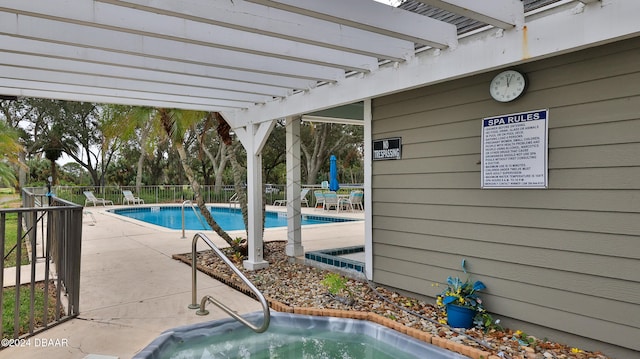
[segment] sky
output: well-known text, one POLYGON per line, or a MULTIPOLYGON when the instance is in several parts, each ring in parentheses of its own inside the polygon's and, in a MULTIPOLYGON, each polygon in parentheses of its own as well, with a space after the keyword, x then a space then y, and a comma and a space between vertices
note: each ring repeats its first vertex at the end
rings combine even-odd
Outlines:
POLYGON ((373 0, 375 1, 387 4, 394 6, 394 7, 399 5, 401 2, 401 0, 373 0))

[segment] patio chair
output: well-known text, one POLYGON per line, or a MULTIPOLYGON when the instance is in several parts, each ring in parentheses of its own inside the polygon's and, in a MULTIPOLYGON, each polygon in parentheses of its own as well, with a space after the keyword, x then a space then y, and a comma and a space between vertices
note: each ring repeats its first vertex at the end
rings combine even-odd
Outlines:
POLYGON ((97 206, 99 204, 103 204, 101 205, 105 206, 109 203, 111 205, 113 205, 113 201, 107 200, 103 198, 98 198, 90 191, 85 191, 83 192, 86 198, 84 206, 87 206, 88 203, 93 203, 93 206, 97 206))
POLYGON ((340 202, 340 206, 344 206, 346 208, 351 210, 355 210, 357 207, 359 210, 363 210, 363 192, 359 191, 352 191, 349 196, 348 198, 341 199, 340 202))
MULTIPOLYGON (((309 203, 306 197, 307 193, 309 192, 309 188, 305 188, 301 190, 300 199, 301 197, 301 204, 305 204, 308 208, 309 207, 309 203)), ((285 199, 281 199, 283 200, 275 200, 273 203, 274 206, 279 206, 286 205, 288 201, 285 199)))
POLYGON ((337 193, 333 191, 329 191, 324 193, 324 200, 323 209, 326 210, 330 210, 332 207, 336 209, 336 211, 339 211, 339 203, 337 193))
POLYGON ((124 197, 123 200, 123 204, 128 204, 133 203, 134 205, 137 204, 144 204, 144 200, 138 197, 135 197, 131 191, 127 190, 123 190, 122 192, 124 197))
POLYGON ((324 207, 324 193, 320 190, 316 190, 315 192, 314 190, 315 204, 315 208, 319 208, 318 206, 320 205, 320 209, 324 207))

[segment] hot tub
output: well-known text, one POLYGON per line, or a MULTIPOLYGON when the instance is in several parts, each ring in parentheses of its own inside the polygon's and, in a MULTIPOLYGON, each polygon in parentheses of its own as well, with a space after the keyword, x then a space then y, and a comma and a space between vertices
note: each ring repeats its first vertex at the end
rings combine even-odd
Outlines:
MULTIPOLYGON (((359 359, 363 358, 380 359, 460 359, 468 357, 423 342, 380 325, 368 321, 340 318, 311 316, 272 312, 270 326, 266 332, 258 334, 231 318, 175 328, 163 333, 134 357, 139 359, 174 358, 274 358, 317 359, 322 358, 359 359)), ((242 316, 253 323, 262 323, 262 311, 242 316)))

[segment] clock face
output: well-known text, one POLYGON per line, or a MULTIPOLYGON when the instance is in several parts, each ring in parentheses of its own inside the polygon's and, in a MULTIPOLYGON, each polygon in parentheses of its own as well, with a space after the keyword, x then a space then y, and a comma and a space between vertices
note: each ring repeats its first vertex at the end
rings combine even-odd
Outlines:
POLYGON ((521 73, 513 70, 509 70, 502 72, 495 76, 490 85, 490 94, 496 101, 503 102, 507 102, 515 100, 524 93, 527 84, 525 76, 521 73))

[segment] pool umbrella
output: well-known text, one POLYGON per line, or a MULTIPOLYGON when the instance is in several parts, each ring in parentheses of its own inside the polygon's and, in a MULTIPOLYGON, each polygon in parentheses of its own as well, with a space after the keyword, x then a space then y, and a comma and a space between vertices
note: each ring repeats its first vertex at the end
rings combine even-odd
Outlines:
POLYGON ((338 176, 337 165, 337 161, 335 156, 331 154, 330 161, 330 178, 329 189, 332 191, 337 191, 339 188, 338 176))

